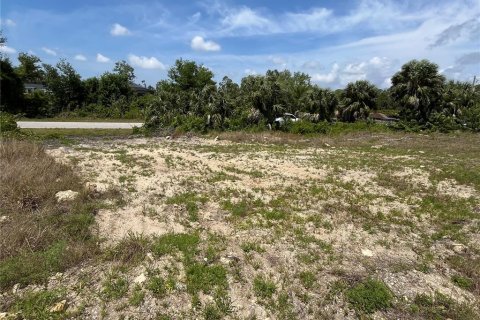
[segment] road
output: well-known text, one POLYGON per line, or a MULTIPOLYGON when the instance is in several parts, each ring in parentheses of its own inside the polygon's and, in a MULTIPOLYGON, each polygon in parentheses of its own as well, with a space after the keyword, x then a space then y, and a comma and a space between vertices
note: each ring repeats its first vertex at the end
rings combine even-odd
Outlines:
POLYGON ((56 122, 34 121, 18 121, 17 123, 20 128, 31 129, 35 129, 39 128, 44 129, 53 129, 57 128, 68 129, 130 129, 135 126, 139 127, 143 125, 143 123, 135 122, 128 123, 126 122, 56 122))

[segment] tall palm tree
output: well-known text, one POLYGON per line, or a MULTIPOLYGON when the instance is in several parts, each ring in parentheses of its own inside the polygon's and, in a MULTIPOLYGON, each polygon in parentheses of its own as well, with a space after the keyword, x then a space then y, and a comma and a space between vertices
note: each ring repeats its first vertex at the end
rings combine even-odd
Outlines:
POLYGON ((445 77, 438 72, 438 66, 427 60, 412 60, 402 66, 401 70, 392 77, 392 97, 394 101, 400 104, 402 117, 408 120, 415 120, 421 123, 427 122, 430 116, 433 111, 440 108, 440 100, 443 90, 445 82, 445 77))
POLYGON ((358 119, 364 119, 368 117, 370 110, 375 108, 376 104, 376 99, 378 95, 378 89, 371 83, 365 80, 360 80, 353 83, 349 83, 343 92, 342 107, 340 111, 341 119, 347 122, 353 122, 358 119))

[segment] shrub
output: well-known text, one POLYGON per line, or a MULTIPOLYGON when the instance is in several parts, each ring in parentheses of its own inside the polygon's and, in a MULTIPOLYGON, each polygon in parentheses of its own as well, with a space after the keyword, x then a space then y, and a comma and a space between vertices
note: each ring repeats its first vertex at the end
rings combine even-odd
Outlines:
POLYGON ((257 276, 254 278, 253 285, 253 289, 256 296, 262 299, 264 299, 271 298, 276 291, 276 287, 274 283, 271 281, 267 279, 265 279, 261 276, 257 276))
POLYGON ((352 288, 346 291, 346 297, 349 302, 357 312, 363 312, 369 314, 379 310, 383 310, 388 308, 392 305, 393 295, 382 281, 372 279, 368 279, 359 283, 352 288))
POLYGON ((18 129, 17 124, 14 116, 8 113, 2 112, 0 112, 0 133, 19 130, 18 129))
POLYGON ((465 125, 467 128, 471 130, 476 132, 480 132, 480 103, 477 103, 476 105, 472 107, 465 110, 462 119, 464 119, 465 125))

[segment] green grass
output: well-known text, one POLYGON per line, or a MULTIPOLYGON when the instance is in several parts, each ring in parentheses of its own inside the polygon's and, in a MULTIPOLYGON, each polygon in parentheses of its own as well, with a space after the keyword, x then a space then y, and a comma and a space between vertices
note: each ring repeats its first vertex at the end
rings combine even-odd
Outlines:
POLYGON ((142 289, 141 285, 136 285, 133 290, 131 295, 129 299, 129 303, 131 306, 138 307, 143 304, 145 297, 145 293, 142 289))
POLYGON ((259 244, 255 242, 243 242, 241 246, 242 249, 245 253, 249 253, 253 251, 260 253, 266 252, 265 251, 265 249, 259 244))
POLYGON ((303 286, 307 289, 312 289, 316 282, 316 278, 314 273, 309 271, 304 271, 300 273, 299 273, 298 277, 303 286))
POLYGON ((47 290, 45 291, 32 291, 28 292, 20 298, 17 299, 9 311, 14 312, 20 312, 22 316, 21 319, 49 320, 66 319, 65 310, 58 312, 50 312, 50 309, 57 303, 65 299, 65 292, 58 290, 51 291, 47 290))
POLYGON ((362 313, 370 314, 378 310, 384 310, 392 306, 393 296, 391 292, 382 281, 371 279, 367 279, 357 284, 353 287, 347 290, 345 294, 348 301, 357 312, 362 313))
POLYGON ((187 267, 186 271, 187 281, 187 291, 192 294, 196 294, 201 291, 205 293, 210 293, 217 289, 225 289, 228 287, 227 276, 227 270, 223 266, 219 265, 212 265, 208 266, 203 264, 198 263, 194 263, 187 267))
POLYGON ((204 204, 208 201, 208 197, 200 196, 191 192, 187 192, 185 193, 179 194, 169 198, 166 201, 167 204, 171 204, 184 205, 187 211, 189 220, 192 221, 198 221, 199 203, 204 204))
POLYGON ((107 275, 105 280, 102 285, 102 296, 106 301, 110 300, 119 299, 123 297, 127 293, 129 286, 127 279, 123 277, 120 273, 116 272, 112 272, 107 275))
POLYGON ((273 295, 276 291, 276 286, 274 282, 261 276, 257 276, 254 278, 253 285, 253 289, 254 293, 258 298, 263 299, 267 299, 272 298, 273 295))
POLYGON ((414 300, 412 305, 410 307, 410 313, 422 319, 429 320, 445 319, 460 320, 477 320, 479 315, 471 308, 467 305, 456 303, 453 299, 438 292, 431 296, 423 294, 417 295, 414 300))
POLYGON ((159 237, 154 242, 152 246, 152 250, 156 255, 160 256, 173 253, 177 251, 182 252, 184 256, 190 258, 196 253, 197 249, 200 239, 198 234, 185 234, 181 233, 177 234, 170 233, 159 237))
POLYGON ((164 297, 166 295, 167 291, 166 283, 164 279, 160 276, 157 275, 150 278, 148 282, 147 287, 154 295, 155 297, 160 298, 164 297))

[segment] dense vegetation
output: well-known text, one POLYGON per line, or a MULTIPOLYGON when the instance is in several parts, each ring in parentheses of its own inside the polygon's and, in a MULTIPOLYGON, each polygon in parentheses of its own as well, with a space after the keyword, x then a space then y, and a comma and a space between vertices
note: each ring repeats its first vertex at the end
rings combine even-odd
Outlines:
POLYGON ((417 130, 428 129, 447 131, 461 129, 480 130, 480 86, 475 83, 448 81, 439 73, 437 65, 426 60, 408 62, 392 78, 392 87, 383 91, 364 79, 348 84, 346 88, 334 91, 314 85, 307 74, 299 72, 268 70, 265 75, 250 75, 243 78, 239 85, 226 77, 216 84, 213 72, 204 66, 188 60, 177 60, 168 72, 168 79, 159 81, 155 88, 149 87, 147 94, 137 94, 132 86, 135 76, 133 67, 124 61, 117 62, 113 70, 98 77, 82 79, 70 63, 62 59, 54 66, 42 63, 38 57, 21 52, 18 57, 19 65, 14 67, 8 58, 1 57, 1 84, 2 90, 1 111, 13 114, 21 114, 27 117, 59 117, 144 118, 146 129, 169 128, 202 131, 209 129, 228 130, 255 128, 263 129, 274 124, 274 119, 284 113, 294 113, 305 121, 286 124, 282 129, 300 133, 315 132, 324 132, 329 123, 337 121, 350 122, 368 119, 372 110, 379 110, 400 119, 394 126, 399 129, 417 130), (41 83, 47 89, 24 93, 24 83, 41 83))

